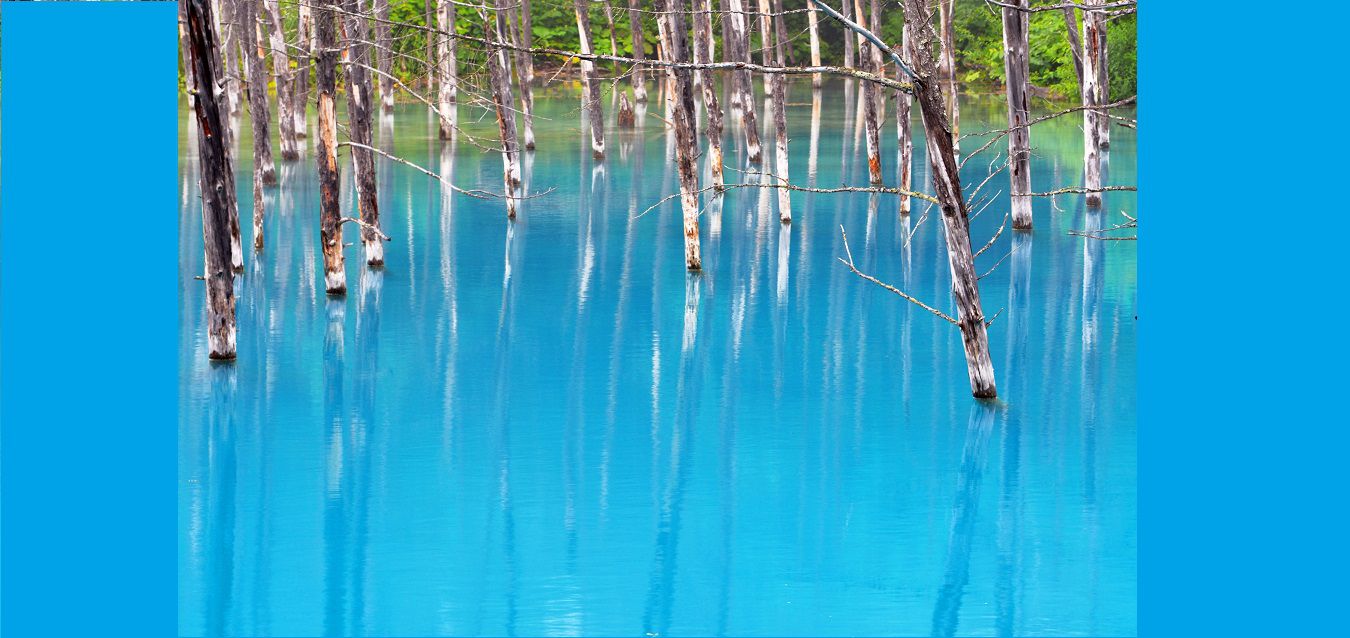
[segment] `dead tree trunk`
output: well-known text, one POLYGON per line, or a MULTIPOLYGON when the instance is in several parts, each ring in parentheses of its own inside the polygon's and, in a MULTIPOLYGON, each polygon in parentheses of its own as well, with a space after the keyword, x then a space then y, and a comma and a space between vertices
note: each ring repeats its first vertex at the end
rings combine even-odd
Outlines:
POLYGON ((195 107, 195 82, 194 71, 191 59, 191 54, 189 38, 187 31, 187 22, 186 5, 183 1, 178 3, 178 11, 180 54, 184 71, 185 87, 188 97, 189 107, 195 107))
MULTIPOLYGON (((709 161, 713 186, 719 192, 724 184, 722 143, 723 129, 723 114, 718 101, 714 72, 703 69, 701 83, 705 108, 708 118, 706 133, 709 145, 709 161)), ((695 35, 694 58, 696 63, 707 64, 713 61, 710 46, 712 39, 712 0, 696 0, 700 5, 699 11, 694 17, 694 31, 695 35)))
POLYGON ((392 72, 394 53, 391 32, 389 0, 373 0, 373 10, 375 19, 373 25, 376 47, 377 68, 379 72, 378 85, 383 113, 393 113, 395 101, 395 90, 392 72))
MULTIPOLYGON (((520 184, 516 127, 509 73, 508 59, 505 48, 495 47, 487 50, 486 61, 502 147, 503 171, 508 220, 516 217, 516 191, 520 184)), ((507 42, 503 35, 507 30, 505 12, 509 11, 505 0, 496 0, 495 20, 489 18, 485 11, 481 13, 485 38, 497 42, 507 42)))
MULTIPOLYGON (((243 47, 249 84, 248 97, 253 139, 255 178, 260 177, 263 184, 268 186, 277 184, 275 166, 272 156, 270 140, 270 118, 267 85, 265 50, 258 38, 258 19, 257 10, 261 0, 238 0, 239 13, 236 17, 242 21, 241 32, 246 39, 243 47)), ((255 202, 255 230, 260 230, 261 220, 261 200, 255 202)), ((255 238, 255 248, 262 248, 258 234, 255 238)))
MULTIPOLYGON (((772 115, 775 132, 775 173, 778 186, 778 204, 781 223, 791 223, 792 217, 789 184, 789 164, 788 141, 786 130, 786 77, 780 73, 769 74, 769 85, 772 98, 772 115)), ((784 32, 772 24, 764 30, 764 45, 772 48, 775 64, 780 67, 785 67, 784 42, 775 36, 775 31, 780 35, 784 32)), ((759 0, 760 11, 766 15, 770 13, 770 0, 759 0)), ((774 19, 775 23, 781 21, 783 16, 779 15, 774 19)))
POLYGON ((275 80, 277 96, 277 118, 280 137, 281 158, 285 161, 295 161, 299 159, 299 141, 295 134, 295 74, 290 67, 290 57, 285 39, 284 25, 277 0, 265 0, 265 7, 269 32, 269 40, 273 61, 273 73, 275 80))
MULTIPOLYGON (((814 68, 821 66, 821 56, 820 47, 818 11, 814 6, 808 6, 808 24, 811 64, 814 68)), ((816 73, 812 75, 812 88, 818 88, 822 86, 822 74, 816 73)))
MULTIPOLYGON (((742 126, 746 140, 747 161, 752 164, 760 164, 763 159, 756 113, 752 79, 749 70, 739 70, 734 72, 738 80, 737 93, 739 93, 742 115, 742 126)), ((749 0, 730 0, 729 4, 732 12, 732 31, 738 62, 750 62, 748 26, 749 22, 744 3, 749 0)))
POLYGON ((240 113, 242 98, 242 90, 240 78, 239 47, 239 24, 242 20, 239 4, 245 0, 220 0, 220 22, 223 34, 223 43, 224 83, 229 117, 237 117, 240 113))
POLYGON ((632 56, 637 62, 633 67, 631 79, 635 103, 647 103, 647 94, 645 86, 644 68, 642 62, 645 58, 645 41, 643 35, 639 6, 640 0, 628 0, 628 14, 632 39, 632 56))
POLYGON ((1005 79, 1008 120, 1009 165, 1011 202, 1011 213, 1014 229, 1032 229, 1032 201, 1026 195, 1031 192, 1030 174, 1029 107, 1028 94, 1029 72, 1029 25, 1028 0, 1010 0, 1010 4, 1015 4, 1016 8, 1002 7, 1005 79))
MULTIPOLYGON (((857 37, 853 31, 847 28, 843 28, 843 53, 844 65, 847 69, 856 67, 855 54, 857 46, 856 41, 857 37)), ((842 13, 845 18, 856 21, 858 17, 854 15, 854 9, 852 4, 852 0, 842 0, 842 13)))
POLYGON ((451 0, 437 0, 437 27, 439 32, 428 36, 435 37, 437 42, 437 74, 438 85, 439 137, 443 140, 450 140, 457 125, 457 54, 457 40, 449 35, 455 33, 456 7, 451 0))
MULTIPOLYGON (((873 82, 862 82, 864 113, 865 141, 868 165, 869 183, 873 185, 880 185, 884 183, 881 160, 880 129, 879 120, 880 86, 873 82)), ((879 74, 881 70, 880 50, 870 44, 864 44, 860 52, 861 64, 864 70, 879 74)), ((864 15, 862 0, 857 0, 856 6, 859 24, 865 25, 869 30, 876 32, 879 28, 879 10, 877 0, 871 0, 871 18, 864 15)))
POLYGON ((959 153, 959 107, 957 73, 955 57, 954 13, 954 0, 938 0, 939 4, 940 40, 941 44, 940 72, 944 81, 945 108, 950 125, 954 152, 959 153))
MULTIPOLYGON (((610 0, 603 0, 602 5, 610 42, 610 55, 616 57, 619 55, 617 47, 617 40, 615 32, 615 24, 613 8, 610 0)), ((618 63, 611 62, 611 66, 618 63)))
POLYGON ((773 19, 776 35, 776 42, 781 46, 787 47, 785 51, 785 59, 779 61, 779 65, 783 66, 789 63, 796 66, 795 55, 790 47, 787 48, 788 36, 785 23, 783 0, 773 0, 773 10, 775 14, 773 19))
MULTIPOLYGON (((525 150, 533 151, 536 146, 533 125, 533 103, 532 85, 534 74, 532 54, 527 51, 516 50, 516 71, 521 97, 524 145, 525 150)), ((512 44, 518 44, 525 49, 532 49, 532 21, 529 0, 523 0, 518 8, 519 14, 514 11, 509 12, 512 44)))
POLYGON ((347 92, 351 139, 355 144, 350 148, 360 212, 362 242, 367 264, 371 266, 382 266, 384 262, 382 241, 379 232, 380 219, 376 178, 375 156, 371 149, 373 145, 372 124, 374 101, 374 93, 369 70, 371 64, 369 24, 362 13, 359 0, 345 0, 345 28, 348 57, 347 72, 347 92))
MULTIPOLYGON (((583 102, 589 116, 592 155, 596 159, 603 159, 605 154, 603 119, 601 108, 601 93, 593 61, 584 58, 580 63, 583 79, 583 102)), ((588 0, 573 0, 578 32, 580 52, 586 55, 593 54, 588 0)))
MULTIPOLYGON (((1097 117, 1099 132, 1099 148, 1104 149, 1109 148, 1110 119, 1104 106, 1110 103, 1109 88, 1107 34, 1107 17, 1104 11, 1096 11, 1091 14, 1097 25, 1097 31, 1099 43, 1097 50, 1098 58, 1096 68, 1098 74, 1096 104, 1103 106, 1097 117)), ((1097 0, 1094 4, 1101 5, 1101 0, 1097 0)))
MULTIPOLYGON (((898 186, 901 191, 899 198, 899 215, 908 215, 911 211, 911 198, 907 193, 912 190, 913 138, 911 126, 912 95, 902 91, 896 91, 895 99, 896 105, 896 124, 898 148, 898 186)), ((902 29, 901 55, 905 59, 914 59, 910 50, 911 34, 911 25, 907 19, 902 29)), ((906 79, 904 70, 897 68, 897 78, 902 81, 906 79)))
MULTIPOLYGON (((1102 147, 1100 119, 1102 115, 1094 108, 1099 106, 1101 73, 1099 69, 1102 59, 1100 47, 1105 38, 1101 31, 1105 27, 1104 16, 1100 11, 1086 10, 1084 14, 1082 26, 1083 66, 1082 81, 1080 85, 1082 103, 1084 107, 1084 188, 1089 191, 1086 195, 1087 207, 1099 207, 1101 203, 1101 164, 1100 151, 1102 147)), ((1088 6, 1100 5, 1100 0, 1085 0, 1088 6)))
POLYGON ((193 89, 197 95, 194 104, 197 126, 204 239, 208 358, 229 360, 236 358, 236 326, 229 226, 235 195, 232 169, 223 136, 223 115, 216 91, 219 74, 215 61, 216 40, 211 8, 206 0, 184 0, 187 42, 185 64, 192 69, 193 89))
MULTIPOLYGON (((695 127, 695 116, 691 70, 681 67, 670 67, 667 71, 671 78, 675 93, 673 115, 676 143, 677 172, 679 176, 684 238, 686 269, 693 271, 701 270, 701 261, 698 218, 699 204, 696 164, 697 145, 695 127)), ((656 0, 666 28, 662 29, 663 44, 668 60, 677 63, 689 62, 688 32, 685 22, 682 4, 674 0, 656 0)))
POLYGON ((310 64, 313 53, 314 32, 312 8, 306 3, 300 3, 298 10, 295 56, 297 67, 295 71, 293 83, 293 111, 295 136, 302 139, 307 137, 307 109, 309 92, 310 64))
POLYGON ((315 44, 317 105, 319 134, 316 156, 320 186, 320 227, 326 292, 330 295, 345 295, 346 288, 339 194, 339 177, 337 154, 336 80, 338 56, 336 0, 317 0, 314 13, 316 40, 315 44))
MULTIPOLYGON (((913 51, 914 87, 924 125, 928 160, 943 222, 952 281, 953 296, 958 310, 957 323, 961 331, 972 392, 976 398, 991 398, 997 395, 985 321, 981 305, 978 282, 970 240, 968 215, 960 181, 959 171, 952 142, 953 136, 943 109, 943 97, 935 76, 937 65, 930 54, 935 36, 931 24, 924 21, 915 21, 913 51)), ((929 0, 905 0, 906 16, 927 15, 929 0)))

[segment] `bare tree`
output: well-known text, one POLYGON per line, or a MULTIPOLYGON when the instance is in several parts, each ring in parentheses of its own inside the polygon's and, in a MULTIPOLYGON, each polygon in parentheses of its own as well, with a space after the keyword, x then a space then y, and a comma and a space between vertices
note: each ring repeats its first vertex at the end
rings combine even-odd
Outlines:
POLYGON ((394 54, 390 20, 390 7, 389 0, 372 0, 374 17, 373 25, 376 47, 376 54, 378 74, 378 87, 382 102, 382 112, 389 113, 393 112, 395 101, 395 91, 392 72, 394 54))
MULTIPOLYGON (((775 167, 780 218, 781 223, 791 223, 792 217, 789 183, 789 164, 788 141, 786 130, 786 78, 781 74, 772 74, 768 79, 770 86, 773 119, 775 132, 775 167)), ((771 45, 775 64, 780 67, 786 66, 783 41, 775 37, 775 32, 784 33, 772 26, 763 30, 764 43, 767 47, 771 45)), ((765 15, 770 13, 770 0, 759 0, 760 10, 765 15)), ((781 11, 776 19, 781 21, 781 11)))
POLYGON ((1082 73, 1080 87, 1084 118, 1084 188, 1089 191, 1086 195, 1086 204, 1090 207, 1099 207, 1101 203, 1101 162, 1100 149, 1104 147, 1102 136, 1103 127, 1100 120, 1106 119, 1095 107, 1100 107, 1102 70, 1104 59, 1102 48, 1105 41, 1105 15, 1097 7, 1101 5, 1101 0, 1084 0, 1084 4, 1096 10, 1085 10, 1082 25, 1082 73))
POLYGON ((344 0, 346 45, 348 60, 346 67, 348 107, 350 124, 351 150, 360 213, 362 242, 367 264, 371 266, 381 266, 384 262, 383 246, 379 231, 379 207, 374 153, 370 150, 373 146, 372 124, 374 101, 374 93, 369 70, 371 66, 370 31, 367 19, 360 11, 360 0, 344 0))
MULTIPOLYGON (((819 30, 818 10, 813 6, 808 6, 808 24, 811 65, 815 67, 821 66, 821 56, 819 30)), ((822 84, 822 76, 819 72, 812 75, 812 84, 813 88, 819 88, 822 84)))
MULTIPOLYGON (((594 63, 591 59, 583 58, 581 62, 583 89, 583 102, 589 116, 592 155, 596 159, 603 159, 605 154, 603 119, 601 108, 601 93, 595 70, 594 63)), ((573 0, 578 32, 580 51, 584 54, 592 54, 592 37, 587 0, 573 0)))
MULTIPOLYGON (((908 192, 912 189, 913 138, 911 126, 912 94, 898 89, 895 96, 898 157, 898 166, 899 212, 902 216, 911 213, 911 197, 908 192)), ((906 25, 902 30, 901 54, 904 59, 913 59, 913 54, 910 50, 910 28, 906 25)), ((897 78, 904 79, 905 71, 897 66, 897 78)))
POLYGON ((236 357, 236 322, 229 228, 232 208, 236 207, 232 167, 223 136, 224 105, 219 104, 217 90, 220 74, 215 52, 217 47, 211 7, 207 0, 184 0, 188 56, 184 63, 192 68, 192 73, 201 182, 206 295, 208 358, 232 360, 236 357))
POLYGON ((641 0, 628 0, 628 13, 632 44, 632 56, 637 62, 632 70, 631 79, 635 102, 644 104, 647 100, 647 94, 645 86, 644 69, 642 63, 645 59, 645 45, 639 8, 641 0))
POLYGON ((294 107, 293 112, 294 122, 293 127, 297 138, 307 138, 307 109, 309 90, 310 64, 313 53, 314 36, 312 7, 307 3, 301 3, 298 8, 296 36, 295 57, 297 68, 295 72, 293 94, 294 107))
POLYGON ((266 14, 277 96, 277 118, 280 140, 281 156, 284 161, 295 161, 299 159, 300 151, 299 140, 295 133, 295 76, 290 67, 290 58, 285 40, 284 24, 277 0, 265 0, 264 5, 266 14))
MULTIPOLYGON (((492 97, 497 116, 503 163, 503 170, 508 219, 514 219, 516 215, 516 191, 521 184, 516 133, 515 112, 510 80, 509 58, 504 47, 499 46, 487 51, 486 58, 492 97)), ((509 10, 506 0, 495 0, 495 10, 491 19, 486 11, 480 9, 485 36, 488 40, 503 43, 507 41, 504 35, 507 31, 506 14, 509 10)))
POLYGON ((439 137, 443 140, 452 140, 457 123, 457 103, 458 74, 456 57, 458 39, 450 35, 456 33, 456 7, 452 0, 437 0, 436 21, 439 33, 434 34, 437 45, 437 71, 436 75, 438 86, 439 137))
POLYGON ((955 57, 954 0, 939 0, 940 50, 939 72, 944 80, 945 106, 951 128, 954 152, 959 153, 959 107, 957 73, 955 57))
POLYGON ((346 288, 339 194, 339 179, 337 156, 336 82, 338 50, 336 9, 338 0, 316 0, 315 26, 316 86, 319 135, 316 156, 320 186, 320 234, 324 264, 325 289, 328 295, 345 295, 346 288))
POLYGON ((1009 169, 1011 184, 1011 213, 1014 229, 1032 229, 1032 200, 1025 195, 1031 192, 1030 172, 1030 144, 1028 87, 1029 81, 1029 14, 1025 11, 1029 0, 1008 0, 1017 7, 1002 7, 1005 80, 1008 119, 1009 169))
MULTIPOLYGON (((686 66, 666 67, 675 93, 673 97, 673 118, 676 141, 676 160, 679 179, 683 224, 686 267, 692 271, 701 270, 701 261, 698 217, 699 205, 696 160, 697 145, 694 121, 695 117, 691 70, 686 66)), ((677 64, 689 62, 688 33, 681 4, 675 0, 656 0, 661 12, 660 19, 666 24, 662 30, 663 46, 670 61, 677 64)))
MULTIPOLYGON (((880 87, 871 81, 862 84, 866 154, 867 154, 869 182, 875 186, 884 183, 881 160, 879 112, 880 104, 880 87)), ((881 51, 871 44, 864 44, 859 54, 863 69, 873 73, 880 73, 882 69, 881 51)), ((879 28, 879 9, 878 0, 870 0, 870 16, 865 17, 862 0, 854 0, 858 22, 874 32, 879 28)))
MULTIPOLYGON (((749 70, 739 70, 735 72, 737 80, 737 92, 739 96, 748 162, 758 165, 762 160, 762 152, 756 115, 753 85, 749 70)), ((748 63, 750 59, 749 49, 748 18, 743 5, 749 0, 729 0, 732 24, 731 29, 737 62, 748 63)))
MULTIPOLYGON (((703 92, 704 104, 708 119, 706 131, 709 147, 709 162, 713 187, 720 190, 724 182, 722 141, 723 133, 723 114, 718 102, 714 74, 708 70, 701 70, 698 74, 702 76, 700 84, 703 92)), ((700 8, 694 17, 695 44, 694 49, 694 61, 699 64, 710 64, 713 59, 711 48, 712 35, 712 0, 694 0, 700 8)))
MULTIPOLYGON (((245 67, 248 75, 248 93, 250 117, 252 126, 255 176, 260 176, 264 185, 276 185, 275 165, 272 156, 270 140, 270 112, 268 100, 266 64, 266 50, 259 38, 259 17, 257 11, 262 0, 238 0, 236 18, 243 21, 241 32, 244 36, 245 67)), ((261 201, 255 204, 255 224, 261 221, 261 201)))
POLYGON ((533 108, 534 104, 532 86, 534 76, 533 57, 527 50, 533 46, 532 21, 529 0, 521 0, 518 8, 518 20, 516 11, 509 12, 512 45, 519 45, 526 50, 517 49, 515 53, 516 61, 516 71, 521 97, 524 144, 524 149, 532 151, 536 146, 533 125, 533 108))

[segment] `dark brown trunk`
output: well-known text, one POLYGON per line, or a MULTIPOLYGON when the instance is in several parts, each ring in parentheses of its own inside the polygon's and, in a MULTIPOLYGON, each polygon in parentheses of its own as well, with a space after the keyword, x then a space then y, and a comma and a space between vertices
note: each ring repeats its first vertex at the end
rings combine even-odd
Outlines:
POLYGON ((208 357, 212 359, 234 359, 236 355, 236 324, 229 228, 232 208, 236 206, 232 168, 223 136, 224 105, 218 103, 216 90, 219 74, 215 59, 216 41, 211 8, 206 0, 183 0, 185 11, 187 46, 186 64, 191 67, 196 97, 194 105, 197 127, 202 203, 206 296, 208 357))
POLYGON ((619 93, 619 103, 617 115, 617 125, 622 128, 635 128, 635 115, 632 104, 628 99, 626 94, 619 93))
POLYGON ((316 41, 315 49, 317 105, 319 133, 316 156, 320 186, 320 225, 324 270, 325 290, 330 295, 345 295, 346 288, 339 194, 340 189, 337 156, 336 80, 338 57, 336 0, 317 0, 314 10, 316 41))

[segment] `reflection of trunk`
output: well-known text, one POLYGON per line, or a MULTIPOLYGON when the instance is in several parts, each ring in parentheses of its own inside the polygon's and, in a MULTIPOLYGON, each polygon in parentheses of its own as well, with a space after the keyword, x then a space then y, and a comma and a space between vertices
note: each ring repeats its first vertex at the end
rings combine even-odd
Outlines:
POLYGON ((378 83, 383 112, 391 113, 394 107, 395 93, 392 71, 393 59, 393 44, 390 27, 389 18, 390 11, 389 0, 373 0, 374 19, 373 25, 376 47, 377 68, 379 72, 378 83))
MULTIPOLYGON (((763 158, 754 103, 753 86, 749 71, 735 71, 737 79, 737 93, 739 94, 742 113, 742 125, 746 140, 747 160, 753 164, 759 164, 763 158)), ((732 24, 731 31, 735 41, 736 61, 750 62, 748 29, 748 22, 743 3, 749 0, 730 0, 732 24)))
MULTIPOLYGON (((582 73, 583 93, 583 102, 589 116, 589 120, 592 154, 595 159, 603 159, 605 153, 603 123, 601 108, 601 93, 594 66, 594 62, 584 58, 580 63, 582 73)), ((587 0, 574 0, 574 10, 578 27, 580 52, 588 55, 592 53, 592 37, 587 0)))
POLYGON ((211 7, 206 0, 185 0, 188 55, 184 63, 191 66, 197 97, 193 108, 196 114, 205 257, 208 356, 213 359, 234 359, 236 355, 236 328, 233 271, 231 265, 230 210, 236 206, 232 167, 224 145, 222 125, 224 106, 218 103, 215 89, 219 75, 214 54, 216 39, 212 24, 211 7))
MULTIPOLYGON (((768 79, 772 96, 772 114, 775 132, 775 169, 779 204, 780 222, 790 223, 792 219, 789 184, 789 165, 788 142, 786 130, 786 81, 783 73, 770 74, 768 79)), ((776 29, 771 26, 764 30, 764 42, 766 47, 772 46, 775 63, 780 67, 785 66, 783 42, 773 37, 776 29)), ((770 7, 769 0, 759 0, 760 11, 768 15, 770 7)))
POLYGON ((987 454, 988 441, 992 430, 995 415, 993 407, 977 403, 972 408, 958 475, 956 479, 956 499, 953 505, 944 575, 934 610, 932 636, 954 636, 957 632, 962 597, 970 576, 970 555, 975 533, 975 524, 987 454))
MULTIPOLYGON (((936 62, 932 59, 931 46, 935 38, 932 25, 919 21, 913 21, 910 33, 913 39, 909 50, 915 74, 914 87, 924 126, 929 166, 944 226, 954 300, 958 310, 957 323, 961 331, 972 392, 976 398, 990 398, 996 396, 994 376, 989 350, 986 326, 980 303, 980 293, 970 243, 969 222, 952 141, 953 137, 943 110, 943 98, 936 76, 936 62)), ((931 0, 905 0, 905 15, 926 15, 931 0)))
POLYGON ((447 34, 455 33, 456 6, 449 0, 437 0, 437 28, 439 33, 428 35, 437 39, 438 62, 436 67, 438 84, 439 137, 443 140, 452 139, 456 123, 457 80, 456 39, 447 34))
MULTIPOLYGON (((486 60, 502 149, 504 184, 508 219, 515 219, 516 205, 515 193, 520 184, 515 115, 509 73, 509 63, 505 49, 498 48, 487 51, 486 60)), ((495 21, 484 12, 484 34, 486 38, 498 41, 506 41, 503 34, 507 32, 506 12, 510 11, 505 0, 496 0, 495 21)))
MULTIPOLYGON (((698 72, 702 77, 701 84, 708 120, 706 132, 709 145, 709 162, 711 169, 712 186, 720 191, 723 184, 723 154, 722 150, 723 116, 717 97, 714 73, 708 70, 698 72)), ((695 45, 694 50, 694 62, 701 64, 707 64, 713 61, 710 49, 712 38, 712 0, 695 0, 701 6, 694 18, 695 45)))
MULTIPOLYGON (((533 127, 533 104, 532 85, 534 74, 532 54, 519 50, 516 54, 517 66, 516 70, 521 97, 525 150, 534 150, 536 146, 533 127)), ((527 49, 532 48, 532 19, 529 0, 522 0, 519 8, 518 23, 515 11, 510 12, 511 34, 512 44, 518 44, 527 49)))
POLYGON ((633 88, 634 101, 638 103, 645 103, 647 99, 642 61, 645 60, 645 42, 643 36, 640 13, 638 8, 640 0, 628 0, 628 14, 632 39, 632 56, 637 62, 634 66, 631 79, 633 88))
MULTIPOLYGON (((701 270, 698 217, 699 202, 696 163, 697 143, 694 122, 695 117, 691 71, 687 68, 672 68, 667 69, 675 91, 673 119, 676 139, 676 156, 682 207, 686 267, 690 270, 701 270)), ((658 0, 664 11, 661 17, 665 24, 662 34, 664 39, 663 46, 672 62, 680 63, 689 62, 688 38, 682 6, 674 0, 658 0)))
MULTIPOLYGON (((1099 65, 1104 61, 1102 47, 1105 40, 1104 32, 1105 24, 1104 15, 1099 11, 1086 11, 1083 18, 1082 31, 1082 65, 1083 69, 1080 88, 1083 107, 1094 107, 1098 105, 1101 94, 1099 65)), ((1101 188, 1100 161, 1100 150, 1103 146, 1102 127, 1098 121, 1105 118, 1098 111, 1088 108, 1084 110, 1084 187, 1090 191, 1101 188)), ((1101 206, 1101 192, 1088 192, 1085 200, 1089 207, 1101 206)), ((1089 6, 1099 5, 1101 0, 1085 0, 1089 6)))
POLYGON ((339 179, 336 146, 336 101, 337 29, 335 12, 337 0, 318 0, 316 16, 316 45, 317 69, 316 80, 319 135, 316 155, 320 185, 320 203, 321 239, 324 264, 325 291, 331 295, 343 295, 346 291, 339 193, 339 179))
POLYGON ((1009 134, 1009 171, 1011 182, 1011 213, 1014 229, 1029 229, 1033 226, 1031 199, 1025 195, 1031 192, 1030 176, 1029 109, 1028 97, 1029 71, 1028 42, 1029 14, 1025 9, 1029 6, 1027 0, 1011 0, 1018 8, 1002 7, 1005 79, 1009 134))
POLYGON ((369 68, 370 64, 369 33, 366 19, 360 15, 360 0, 345 0, 346 19, 345 29, 349 59, 347 69, 347 90, 351 140, 359 145, 350 147, 354 168, 361 220, 365 222, 360 231, 367 264, 373 266, 384 265, 383 246, 378 231, 380 221, 375 170, 375 154, 368 148, 373 147, 372 124, 373 91, 369 68))

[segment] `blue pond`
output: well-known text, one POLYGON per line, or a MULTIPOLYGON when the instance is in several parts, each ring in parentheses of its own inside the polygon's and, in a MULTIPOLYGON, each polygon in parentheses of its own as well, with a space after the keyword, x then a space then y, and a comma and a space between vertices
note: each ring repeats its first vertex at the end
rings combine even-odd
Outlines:
MULTIPOLYGON (((1000 398, 985 404, 971 398, 957 329, 846 270, 841 225, 859 268, 953 314, 940 219, 897 215, 895 195, 792 193, 794 223, 779 225, 774 191, 742 187, 703 201, 703 274, 686 273, 677 199, 646 210, 677 190, 672 144, 655 97, 637 130, 608 129, 608 160, 591 160, 574 91, 567 86, 538 95, 538 150, 524 159, 530 198, 511 225, 500 201, 453 193, 413 168, 382 159, 379 172, 387 267, 365 268, 354 226, 346 226, 348 295, 326 298, 318 248, 318 189, 312 147, 298 164, 279 164, 280 188, 267 188, 266 249, 248 253, 238 282, 239 360, 210 364, 205 351, 200 215, 191 117, 182 109, 181 324, 179 467, 179 626, 184 635, 1133 635, 1136 631, 1136 242, 1086 240, 1067 231, 1108 227, 1135 213, 1134 193, 1107 192, 1102 211, 1085 210, 1080 194, 1036 199, 1034 232, 1005 231, 977 261, 984 298, 1000 398)), ((867 184, 855 86, 828 81, 816 106, 809 83, 793 82, 789 97, 792 182, 824 188, 867 184)), ((424 107, 410 103, 380 125, 377 144, 466 188, 501 189, 501 159, 467 137, 441 144, 424 107)), ((1038 191, 1081 184, 1082 118, 1069 115, 1033 127, 1033 188, 1038 191)), ((971 240, 978 249, 995 233, 1008 209, 1007 174, 999 174, 977 193, 971 240)), ((1135 132, 1114 127, 1105 183, 1135 184, 1135 132)), ((969 95, 962 107, 963 132, 998 129, 1005 118, 1000 97, 969 95)), ((241 211, 251 211, 251 155, 245 116, 236 164, 241 211)), ((1002 140, 963 168, 970 189, 1001 163, 1002 140)), ((732 140, 727 134, 727 181, 757 184, 732 140)), ((888 98, 883 160, 892 185, 896 158, 893 103, 888 98)), ((496 123, 465 106, 460 117, 470 135, 492 139, 496 123)), ((916 188, 929 191, 922 144, 916 146, 916 188)), ((343 206, 352 206, 350 165, 343 154, 343 206)))

